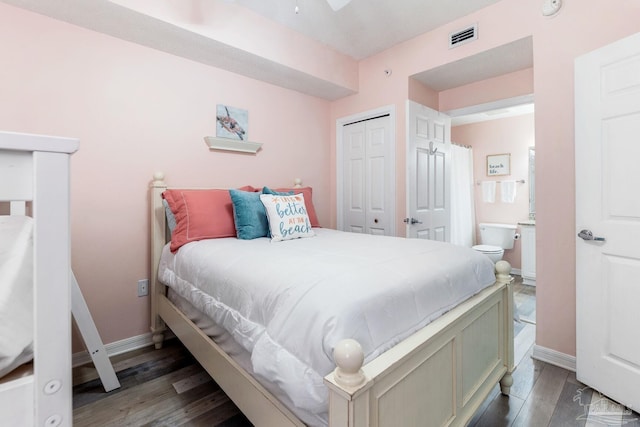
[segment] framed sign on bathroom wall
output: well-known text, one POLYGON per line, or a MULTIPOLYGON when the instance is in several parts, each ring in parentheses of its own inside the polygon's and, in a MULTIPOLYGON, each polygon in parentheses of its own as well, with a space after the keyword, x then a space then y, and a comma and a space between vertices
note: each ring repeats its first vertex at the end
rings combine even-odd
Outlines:
POLYGON ((487 176, 493 176, 510 175, 510 154, 498 154, 494 155, 487 155, 487 176))

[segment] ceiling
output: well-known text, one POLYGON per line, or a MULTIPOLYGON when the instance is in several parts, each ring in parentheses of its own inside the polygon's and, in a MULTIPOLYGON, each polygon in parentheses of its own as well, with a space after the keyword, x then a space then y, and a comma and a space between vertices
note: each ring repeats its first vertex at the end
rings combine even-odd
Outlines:
MULTIPOLYGON (((325 0, 164 0, 155 4, 169 4, 173 1, 187 2, 193 9, 214 4, 232 3, 236 6, 246 8, 322 43, 357 60, 365 58, 499 1, 493 0, 353 0, 343 8, 334 12, 325 0), (300 13, 294 12, 297 4, 300 13)), ((1 1, 77 25, 270 83, 326 99, 333 100, 353 94, 353 90, 239 49, 234 49, 216 40, 168 24, 125 6, 140 4, 143 0, 0 0, 1 1)), ((412 76, 426 85, 439 91, 530 67, 532 66, 532 47, 529 39, 505 46, 412 76)))
POLYGON ((344 8, 334 12, 325 0, 229 0, 261 15, 308 36, 358 60, 374 55, 395 45, 441 26, 499 1, 494 0, 351 0, 344 8), (294 13, 298 4, 299 14, 294 13))

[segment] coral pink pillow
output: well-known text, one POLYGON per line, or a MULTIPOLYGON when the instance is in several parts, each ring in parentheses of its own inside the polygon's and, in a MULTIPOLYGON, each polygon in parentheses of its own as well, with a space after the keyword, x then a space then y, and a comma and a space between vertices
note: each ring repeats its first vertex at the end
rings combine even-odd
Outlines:
POLYGON ((280 192, 293 192, 293 194, 298 194, 302 193, 304 197, 306 210, 312 227, 320 227, 317 215, 313 204, 312 197, 312 187, 305 187, 301 188, 278 188, 274 190, 280 192))
MULTIPOLYGON (((163 197, 169 204, 170 208, 176 219, 176 226, 172 234, 170 248, 172 252, 177 251, 182 245, 194 241, 213 238, 236 237, 232 202, 228 190, 219 189, 191 190, 172 189, 163 192, 163 197)), ((254 187, 241 187, 245 191, 252 191, 254 187)))

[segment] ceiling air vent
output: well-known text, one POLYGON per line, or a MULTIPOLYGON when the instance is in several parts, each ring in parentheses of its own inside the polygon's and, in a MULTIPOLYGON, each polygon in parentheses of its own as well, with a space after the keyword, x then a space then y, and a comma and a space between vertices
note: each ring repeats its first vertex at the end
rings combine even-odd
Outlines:
POLYGON ((478 39, 478 32, 477 23, 462 30, 449 34, 449 48, 457 47, 458 46, 469 42, 478 39))

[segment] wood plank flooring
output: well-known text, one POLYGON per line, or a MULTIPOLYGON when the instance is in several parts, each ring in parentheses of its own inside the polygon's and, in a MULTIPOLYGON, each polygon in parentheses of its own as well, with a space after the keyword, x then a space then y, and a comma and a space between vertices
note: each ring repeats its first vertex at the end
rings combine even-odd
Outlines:
POLYGON ((510 426, 547 427, 572 427, 619 426, 640 427, 640 416, 610 400, 576 380, 575 373, 531 358, 535 337, 535 287, 522 285, 521 278, 516 276, 514 291, 514 301, 520 321, 514 323, 514 343, 517 368, 513 375, 514 380, 509 397, 503 396, 497 386, 470 422, 469 427, 505 427, 510 426))
MULTIPOLYGON (((92 365, 74 368, 74 426, 198 426, 247 427, 253 426, 176 339, 165 343, 164 349, 156 350, 150 347, 111 358, 122 387, 106 394, 92 365)), ((640 427, 640 416, 618 405, 578 382, 573 372, 532 359, 531 354, 535 337, 535 288, 523 285, 517 278, 513 296, 520 321, 514 323, 516 361, 518 365, 509 397, 502 396, 497 385, 468 425, 472 427, 539 426, 619 426, 640 427)))
POLYGON ((252 426, 249 422, 218 386, 181 344, 178 339, 167 341, 160 351, 150 347, 111 359, 122 387, 106 394, 101 383, 91 366, 74 369, 73 411, 75 426, 221 426, 225 427, 252 426))

